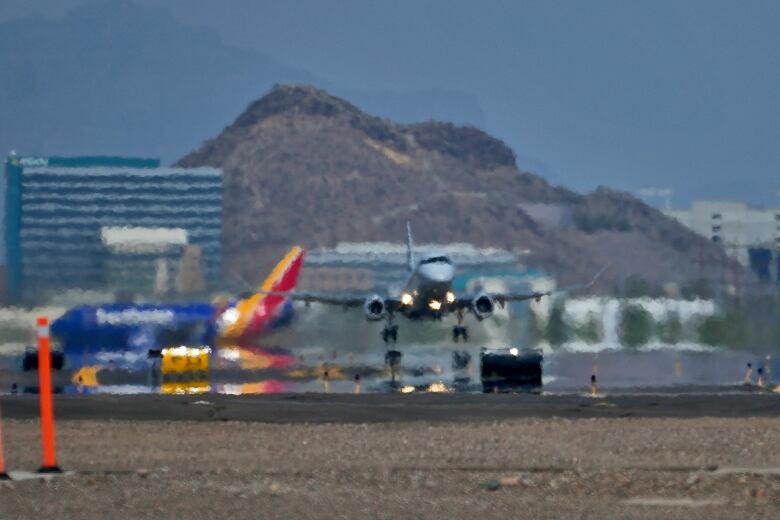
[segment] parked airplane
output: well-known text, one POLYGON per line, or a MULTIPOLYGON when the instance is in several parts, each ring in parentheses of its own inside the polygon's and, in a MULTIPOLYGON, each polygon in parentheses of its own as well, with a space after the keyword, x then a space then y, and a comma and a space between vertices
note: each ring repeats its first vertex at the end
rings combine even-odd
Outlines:
POLYGON ((150 351, 173 345, 191 344, 217 346, 253 343, 262 334, 289 322, 292 316, 292 303, 284 297, 267 293, 275 291, 289 291, 295 288, 305 252, 298 247, 292 247, 254 294, 231 301, 207 303, 172 304, 114 304, 98 306, 79 306, 67 311, 50 325, 52 337, 61 347, 66 356, 103 352, 131 352, 145 356, 150 351))
POLYGON ((504 306, 507 302, 538 299, 556 292, 564 292, 592 286, 606 267, 597 273, 589 284, 573 286, 557 291, 523 293, 515 292, 500 293, 486 292, 457 295, 452 287, 455 270, 453 262, 445 255, 428 255, 417 262, 414 256, 411 226, 407 222, 407 258, 409 274, 403 291, 397 296, 335 294, 304 292, 285 292, 273 291, 269 293, 279 297, 288 297, 293 300, 351 307, 362 306, 366 319, 370 321, 387 321, 381 335, 385 343, 397 341, 398 325, 394 324, 394 317, 399 314, 411 320, 440 320, 444 315, 452 314, 456 315, 457 323, 453 328, 453 341, 468 340, 468 330, 463 324, 466 312, 470 312, 480 321, 492 316, 496 305, 504 306))

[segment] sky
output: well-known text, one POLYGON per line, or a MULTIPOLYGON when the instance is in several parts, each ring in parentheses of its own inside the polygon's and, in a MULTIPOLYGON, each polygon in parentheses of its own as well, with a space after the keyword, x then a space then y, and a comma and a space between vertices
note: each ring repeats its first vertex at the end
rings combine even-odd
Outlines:
MULTIPOLYGON (((665 0, 517 1, 410 0, 379 1, 267 0, 137 0, 142 3, 166 6, 182 23, 213 28, 229 45, 256 50, 288 66, 298 68, 344 90, 408 92, 429 89, 446 89, 475 96, 484 112, 483 129, 507 142, 517 152, 519 167, 545 176, 549 181, 586 192, 602 184, 632 192, 644 186, 672 187, 672 205, 683 206, 695 198, 739 199, 757 205, 780 206, 780 28, 780 1, 665 0)), ((0 22, 36 13, 57 18, 84 0, 4 0, 0 5, 0 22)))

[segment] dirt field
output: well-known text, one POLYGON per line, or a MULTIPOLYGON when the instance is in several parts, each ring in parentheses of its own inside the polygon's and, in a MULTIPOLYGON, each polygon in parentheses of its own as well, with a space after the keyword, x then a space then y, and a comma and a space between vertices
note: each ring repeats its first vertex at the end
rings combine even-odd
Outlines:
MULTIPOLYGON (((363 424, 276 424, 229 421, 175 421, 61 420, 57 423, 58 461, 62 468, 78 472, 74 476, 0 484, 0 519, 59 518, 390 518, 675 518, 777 518, 780 513, 780 418, 600 418, 582 419, 536 418, 497 422, 426 423, 422 421, 363 424)), ((10 470, 35 469, 41 463, 37 420, 7 419, 4 425, 7 464, 10 470)))

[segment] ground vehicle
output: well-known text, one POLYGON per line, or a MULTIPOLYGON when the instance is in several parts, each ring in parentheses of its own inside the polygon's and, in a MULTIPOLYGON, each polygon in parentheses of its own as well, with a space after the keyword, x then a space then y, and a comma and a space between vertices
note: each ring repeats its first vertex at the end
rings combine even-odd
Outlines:
POLYGON ((480 352, 480 372, 484 393, 523 391, 540 391, 542 387, 542 370, 543 356, 541 350, 512 347, 497 349, 488 349, 483 347, 480 352))

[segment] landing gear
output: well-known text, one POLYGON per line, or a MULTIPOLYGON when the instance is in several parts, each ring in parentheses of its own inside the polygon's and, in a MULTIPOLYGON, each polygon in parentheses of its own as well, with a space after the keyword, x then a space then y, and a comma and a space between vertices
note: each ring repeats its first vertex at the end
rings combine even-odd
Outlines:
POLYGON ((468 331, 467 327, 463 326, 464 315, 462 310, 458 310, 456 314, 457 320, 457 325, 453 327, 453 341, 457 344, 458 339, 462 337, 464 342, 468 341, 468 331))
POLYGON ((397 382, 398 370, 399 372, 402 357, 402 353, 397 350, 388 350, 385 355, 385 364, 390 371, 391 381, 391 385, 395 385, 397 382))
POLYGON ((387 322, 381 333, 382 338, 385 343, 389 343, 391 340, 394 344, 397 341, 398 325, 393 324, 393 314, 388 312, 387 318, 387 322))
POLYGON ((468 329, 464 326, 459 326, 457 325, 453 327, 453 341, 457 343, 459 338, 462 337, 465 343, 468 339, 468 329))
MULTIPOLYGON (((38 369, 38 352, 32 347, 27 347, 23 357, 23 371, 30 371, 38 369)), ((50 366, 52 370, 59 371, 63 368, 65 359, 63 351, 57 350, 52 350, 50 353, 51 362, 50 366)))
POLYGON ((393 325, 388 324, 384 328, 381 333, 382 338, 385 343, 389 343, 391 340, 394 344, 397 340, 398 325, 393 325))
POLYGON ((456 350, 452 352, 452 367, 454 371, 461 371, 466 370, 469 368, 471 361, 471 354, 467 351, 458 351, 456 350))
MULTIPOLYGON (((398 373, 400 368, 402 353, 397 350, 388 347, 385 356, 385 367, 389 370, 391 379, 390 384, 391 388, 395 388, 398 384, 398 373)), ((393 317, 392 313, 388 313, 387 318, 387 322, 381 333, 383 341, 388 344, 392 341, 393 344, 397 343, 398 325, 393 323, 393 317)))

